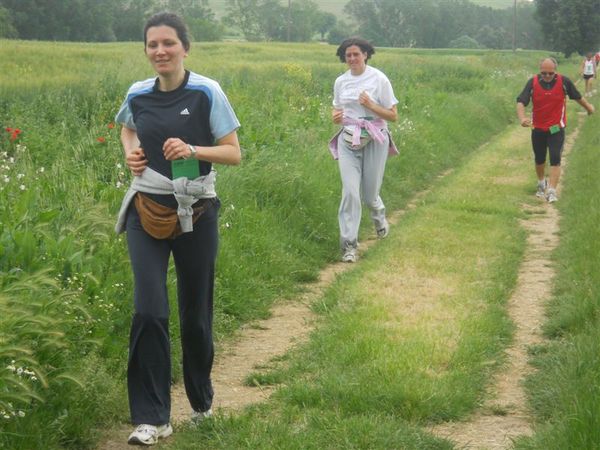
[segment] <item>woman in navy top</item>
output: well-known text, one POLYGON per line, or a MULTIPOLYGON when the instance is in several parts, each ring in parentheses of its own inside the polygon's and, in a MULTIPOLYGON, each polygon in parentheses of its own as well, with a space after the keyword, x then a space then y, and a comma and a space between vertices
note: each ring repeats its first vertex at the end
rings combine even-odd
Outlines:
MULTIPOLYGON (((130 338, 128 369, 128 390, 132 422, 136 427, 129 437, 129 444, 151 445, 172 433, 170 422, 170 395, 171 373, 167 288, 166 281, 169 259, 173 255, 177 276, 179 314, 183 355, 183 369, 186 392, 194 412, 192 418, 197 420, 210 416, 213 393, 210 376, 214 354, 212 332, 214 270, 218 241, 217 219, 219 202, 216 198, 201 198, 193 205, 201 215, 194 217, 193 231, 162 239, 149 234, 142 224, 136 203, 132 202, 127 209, 125 229, 135 282, 134 309, 130 338)), ((190 47, 185 24, 177 15, 160 12, 149 19, 144 29, 145 54, 158 77, 132 84, 115 120, 122 124, 121 138, 127 164, 134 176, 142 180, 149 172, 173 181, 173 161, 185 162, 200 179, 211 173, 213 163, 235 165, 240 163, 241 155, 236 131, 240 125, 225 95, 216 81, 186 70, 183 64, 190 47)), ((135 196, 145 196, 160 207, 177 209, 178 203, 173 193, 139 192, 135 196)))

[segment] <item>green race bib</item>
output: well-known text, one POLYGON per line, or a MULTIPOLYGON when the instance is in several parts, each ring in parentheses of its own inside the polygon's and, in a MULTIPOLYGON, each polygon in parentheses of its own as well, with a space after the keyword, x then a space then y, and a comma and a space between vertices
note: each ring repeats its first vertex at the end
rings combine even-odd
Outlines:
POLYGON ((550 134, 554 134, 558 133, 561 129, 559 125, 554 125, 549 128, 549 130, 550 134))
POLYGON ((194 159, 180 159, 171 161, 172 175, 172 179, 174 180, 178 178, 185 177, 191 180, 195 179, 199 177, 199 165, 198 160, 194 159))

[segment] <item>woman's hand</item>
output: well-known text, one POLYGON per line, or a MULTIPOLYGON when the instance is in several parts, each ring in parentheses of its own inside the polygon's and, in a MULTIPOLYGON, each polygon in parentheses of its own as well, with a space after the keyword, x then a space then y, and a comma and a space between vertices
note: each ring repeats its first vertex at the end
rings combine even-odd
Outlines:
POLYGON ((147 165, 147 160, 144 152, 142 148, 138 147, 131 151, 126 154, 126 163, 129 168, 134 176, 140 176, 145 169, 147 165))
POLYGON ((136 130, 123 126, 121 130, 121 140, 124 150, 126 163, 133 175, 138 177, 144 171, 147 165, 147 160, 144 152, 140 145, 136 130))
POLYGON ((332 113, 332 117, 333 123, 338 124, 342 124, 343 118, 343 110, 339 109, 333 109, 332 113))
POLYGON ((373 108, 374 102, 366 91, 362 91, 364 92, 361 92, 358 99, 360 104, 365 107, 369 109, 373 110, 373 108))
POLYGON ((178 138, 168 138, 163 145, 163 152, 165 159, 170 161, 180 159, 185 159, 190 157, 192 152, 188 144, 184 142, 178 138))
POLYGON ((389 108, 385 108, 373 100, 365 90, 359 96, 359 103, 366 108, 373 112, 378 116, 383 119, 389 122, 395 122, 398 116, 397 113, 397 106, 395 105, 389 108))

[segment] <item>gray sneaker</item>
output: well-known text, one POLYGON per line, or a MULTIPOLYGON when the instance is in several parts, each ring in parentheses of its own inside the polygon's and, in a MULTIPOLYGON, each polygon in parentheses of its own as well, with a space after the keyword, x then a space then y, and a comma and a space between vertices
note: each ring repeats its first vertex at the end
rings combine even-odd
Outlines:
POLYGON ((358 259, 358 255, 357 250, 355 247, 347 246, 343 253, 342 260, 342 261, 348 263, 355 263, 358 259))
POLYGON ((377 235, 378 239, 383 239, 387 237, 389 233, 389 224, 386 219, 386 222, 385 220, 384 223, 383 227, 376 230, 377 235))
POLYGON ((198 424, 203 421, 212 417, 212 409, 207 409, 209 410, 201 412, 197 411, 193 411, 192 413, 191 420, 194 424, 198 424))
POLYGON ((546 198, 547 180, 545 179, 542 181, 538 181, 536 196, 539 198, 546 198))
POLYGON ((553 203, 557 201, 558 199, 555 189, 549 188, 548 190, 547 199, 548 203, 553 203))

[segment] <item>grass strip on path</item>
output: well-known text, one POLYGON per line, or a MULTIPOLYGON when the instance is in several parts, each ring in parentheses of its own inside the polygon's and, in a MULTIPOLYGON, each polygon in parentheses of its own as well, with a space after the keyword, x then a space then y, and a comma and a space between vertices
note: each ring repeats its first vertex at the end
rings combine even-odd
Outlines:
POLYGON ((196 430, 178 434, 170 448, 189 448, 200 441, 213 448, 451 448, 450 444, 429 435, 420 429, 423 424, 464 417, 482 401, 488 377, 502 361, 502 352, 510 339, 512 326, 505 313, 505 302, 514 286, 517 270, 524 246, 524 234, 518 223, 523 202, 532 200, 532 173, 528 131, 511 129, 480 150, 460 169, 445 179, 394 227, 388 239, 369 251, 354 271, 342 276, 315 308, 323 319, 307 345, 293 353, 285 367, 269 375, 283 385, 271 402, 250 409, 239 417, 220 417, 196 430))

